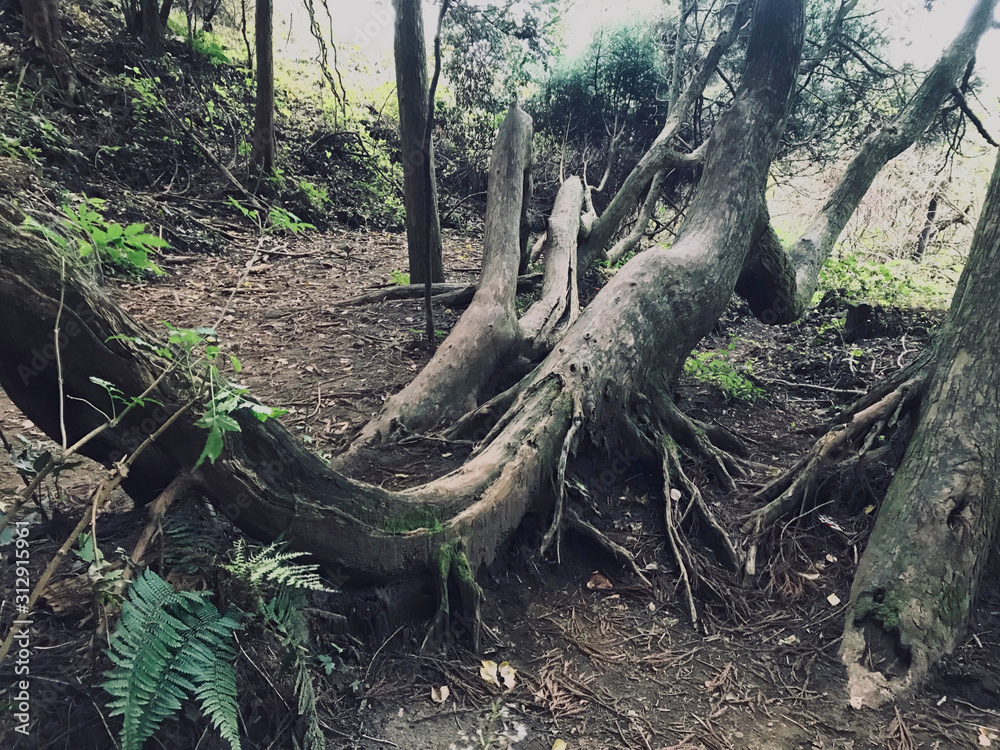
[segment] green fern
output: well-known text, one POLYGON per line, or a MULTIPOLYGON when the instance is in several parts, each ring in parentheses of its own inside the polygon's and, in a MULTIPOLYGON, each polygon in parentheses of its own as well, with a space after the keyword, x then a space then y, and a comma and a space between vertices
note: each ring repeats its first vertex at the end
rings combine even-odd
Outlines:
POLYGON ((115 667, 106 673, 104 688, 113 698, 109 705, 112 716, 123 715, 121 741, 123 750, 139 750, 165 719, 178 712, 187 698, 196 698, 207 716, 234 750, 239 750, 235 686, 233 632, 241 627, 237 613, 231 609, 224 616, 209 600, 210 592, 178 592, 148 567, 134 582, 123 605, 120 623, 111 639, 108 654, 115 667))
POLYGON ((308 555, 304 553, 287 551, 287 542, 275 542, 251 552, 244 540, 238 539, 234 546, 232 561, 224 566, 235 577, 247 583, 254 591, 258 591, 270 584, 291 589, 322 591, 328 591, 318 573, 317 566, 313 564, 299 564, 290 562, 308 555))
POLYGON ((228 541, 219 524, 215 523, 202 503, 189 500, 171 508, 171 513, 163 522, 163 564, 166 569, 188 575, 194 575, 210 570, 219 556, 217 551, 228 546, 228 541))
POLYGON ((294 673, 294 688, 299 714, 303 721, 303 748, 325 748, 325 739, 318 723, 315 692, 307 658, 311 651, 308 625, 304 612, 308 591, 329 591, 319 576, 317 566, 291 562, 306 555, 287 551, 285 542, 276 542, 252 551, 241 539, 234 546, 232 561, 223 567, 249 588, 256 612, 264 621, 265 626, 277 636, 285 651, 286 663, 294 673))

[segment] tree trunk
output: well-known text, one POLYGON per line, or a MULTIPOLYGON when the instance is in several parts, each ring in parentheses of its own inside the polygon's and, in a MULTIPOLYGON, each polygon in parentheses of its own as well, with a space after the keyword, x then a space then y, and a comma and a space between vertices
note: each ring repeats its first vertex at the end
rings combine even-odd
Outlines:
POLYGON ((996 334, 1000 311, 1000 163, 998 159, 967 263, 957 287, 948 320, 937 338, 933 375, 922 402, 920 421, 883 503, 853 583, 842 650, 849 673, 852 704, 876 705, 911 687, 925 675, 930 664, 953 650, 965 631, 986 559, 994 545, 1000 514, 1000 391, 1000 335, 996 334))
POLYGON ((396 432, 411 433, 431 429, 444 420, 456 419, 477 406, 483 390, 499 366, 516 357, 521 341, 515 305, 519 252, 520 223, 523 212, 525 175, 529 168, 533 128, 531 118, 518 107, 512 105, 499 132, 490 167, 480 283, 472 302, 431 360, 409 385, 389 399, 380 415, 368 423, 348 452, 337 459, 337 465, 345 466, 362 451, 382 443, 396 432))
POLYGON ((274 82, 273 59, 273 0, 257 0, 255 19, 255 42, 257 62, 255 113, 252 153, 252 162, 258 174, 268 176, 274 174, 276 143, 274 125, 274 82))
POLYGON ((22 0, 22 9, 25 37, 38 48, 52 67, 61 88, 71 95, 75 92, 76 78, 71 57, 62 35, 58 0, 22 0))
POLYGON ((930 125, 974 55, 980 39, 990 26, 998 0, 978 0, 962 31, 942 54, 904 109, 888 124, 870 136, 851 160, 844 174, 819 212, 802 235, 785 252, 773 231, 757 232, 762 241, 753 249, 736 291, 744 297, 757 318, 768 324, 783 324, 795 321, 808 306, 818 283, 819 271, 831 252, 844 227, 882 168, 911 145, 930 125))
POLYGON ((421 0, 392 0, 396 13, 395 22, 394 51, 400 123, 400 131, 410 282, 415 284, 427 281, 427 269, 432 268, 431 281, 436 284, 444 281, 440 227, 432 144, 428 145, 425 158, 423 144, 428 116, 428 78, 422 8, 421 0), (427 169, 430 174, 430 191, 425 186, 427 169))
POLYGON ((938 204, 938 196, 934 195, 931 199, 928 206, 925 223, 918 238, 917 245, 911 256, 911 260, 918 262, 922 260, 928 246, 933 239, 936 233, 936 224, 938 204))
POLYGON ((164 27, 160 20, 160 10, 157 0, 140 0, 141 18, 141 35, 147 54, 153 57, 160 57, 165 52, 164 39, 164 27))

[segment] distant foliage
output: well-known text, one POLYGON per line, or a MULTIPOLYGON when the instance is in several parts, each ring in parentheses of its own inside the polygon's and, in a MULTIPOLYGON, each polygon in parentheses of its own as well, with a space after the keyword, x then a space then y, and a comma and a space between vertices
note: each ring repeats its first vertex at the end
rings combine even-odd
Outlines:
POLYGON ((565 133, 572 142, 597 143, 607 140, 609 132, 617 125, 625 128, 625 141, 639 141, 643 148, 648 147, 660 125, 659 116, 666 108, 656 98, 663 78, 658 74, 664 67, 662 48, 653 25, 644 20, 635 20, 600 29, 585 50, 574 58, 560 58, 530 104, 538 128, 552 134, 565 133))
POLYGON ((829 258, 820 271, 818 290, 814 296, 813 303, 817 304, 827 290, 840 290, 847 299, 875 302, 890 307, 917 306, 946 308, 954 290, 954 279, 959 271, 945 269, 933 261, 920 264, 901 259, 883 261, 848 252, 829 258))

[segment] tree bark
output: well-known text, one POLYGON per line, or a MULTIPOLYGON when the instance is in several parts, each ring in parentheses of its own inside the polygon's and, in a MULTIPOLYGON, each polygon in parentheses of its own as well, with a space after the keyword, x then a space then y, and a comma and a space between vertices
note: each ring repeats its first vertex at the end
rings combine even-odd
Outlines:
POLYGON ((911 260, 918 262, 922 260, 928 246, 936 233, 936 224, 938 204, 938 196, 934 195, 930 200, 927 211, 925 223, 919 235, 916 247, 911 256, 911 260))
POLYGON ((795 321, 809 305, 818 283, 819 271, 831 252, 844 227, 882 168, 911 145, 930 125, 974 55, 980 39, 991 24, 997 0, 978 0, 962 31, 942 54, 904 109, 888 124, 870 136, 851 160, 844 174, 819 212, 802 235, 785 252, 773 231, 758 232, 762 241, 755 246, 736 291, 746 299, 756 317, 767 324, 783 324, 795 321))
POLYGON ((515 305, 519 252, 520 224, 523 212, 525 175, 529 169, 533 126, 529 116, 514 104, 510 109, 499 132, 490 167, 481 277, 476 293, 468 308, 430 361, 411 383, 388 400, 382 412, 367 424, 348 452, 338 458, 338 466, 345 466, 361 452, 381 443, 397 432, 409 433, 427 430, 446 420, 457 418, 476 407, 483 390, 498 368, 516 356, 522 340, 515 305))
POLYGON ((274 174, 276 146, 274 123, 274 82, 273 59, 273 0, 256 0, 255 29, 255 41, 257 64, 255 114, 252 150, 252 162, 258 174, 268 176, 274 174))
POLYGON ((411 283, 425 283, 428 273, 427 269, 432 267, 431 282, 439 283, 444 281, 439 214, 432 144, 428 144, 426 158, 423 145, 428 116, 428 79, 422 7, 420 0, 392 0, 395 11, 394 53, 399 107, 401 151, 410 279, 411 283), (425 186, 426 170, 430 173, 430 191, 425 186))
POLYGON ((58 0, 22 0, 22 11, 24 26, 24 35, 36 46, 40 49, 42 54, 52 67, 61 88, 71 95, 75 92, 76 76, 69 50, 62 36, 60 14, 58 0))
POLYGON ((579 315, 579 301, 577 283, 576 254, 584 187, 579 177, 572 177, 565 180, 556 197, 542 251, 545 255, 545 270, 541 298, 530 307, 519 321, 524 344, 522 348, 524 355, 533 360, 552 349, 560 332, 573 323, 579 315))
POLYGON ((1000 413, 1000 340, 995 323, 1000 317, 1000 163, 998 159, 966 266, 958 284, 947 322, 937 338, 933 374, 921 405, 921 418, 883 503, 853 583, 841 655, 848 667, 852 705, 876 705, 915 685, 937 659, 953 650, 964 633, 987 556, 993 548, 1000 519, 1000 413))
POLYGON ((140 0, 141 20, 141 35, 147 54, 153 57, 160 57, 165 52, 164 39, 164 27, 160 20, 160 10, 157 0, 140 0))

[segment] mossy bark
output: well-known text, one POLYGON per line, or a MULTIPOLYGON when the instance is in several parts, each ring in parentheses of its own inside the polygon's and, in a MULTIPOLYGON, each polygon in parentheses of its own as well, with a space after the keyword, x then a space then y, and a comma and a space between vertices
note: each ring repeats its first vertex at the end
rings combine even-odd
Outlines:
POLYGON ((921 405, 921 417, 908 449, 884 500, 853 584, 842 653, 851 677, 851 699, 856 705, 876 704, 917 683, 936 659, 953 650, 963 634, 978 591, 980 574, 996 537, 1000 508, 1000 337, 996 331, 1000 313, 1000 164, 998 160, 966 267, 959 282, 947 323, 939 335, 930 382, 921 405))

